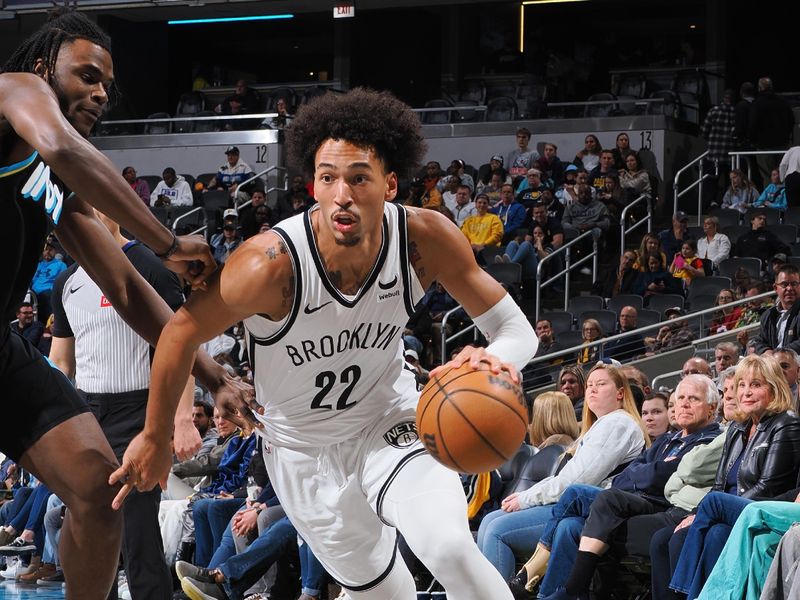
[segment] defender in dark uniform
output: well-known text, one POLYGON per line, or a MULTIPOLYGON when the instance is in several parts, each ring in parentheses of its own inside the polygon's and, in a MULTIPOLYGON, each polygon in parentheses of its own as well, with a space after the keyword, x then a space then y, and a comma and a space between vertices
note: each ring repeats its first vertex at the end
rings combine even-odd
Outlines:
MULTIPOLYGON (((68 599, 104 600, 115 576, 121 534, 120 515, 110 507, 115 490, 107 483, 117 461, 97 422, 66 379, 32 346, 10 330, 9 323, 32 278, 51 221, 64 248, 83 265, 127 322, 153 345, 172 312, 130 264, 104 225, 97 219, 90 205, 97 207, 153 249, 173 269, 198 286, 216 267, 206 243, 198 238, 177 238, 154 218, 108 160, 85 140, 105 106, 114 79, 109 38, 90 21, 77 13, 58 14, 16 50, 0 72, 0 307, 5 312, 0 319, 0 401, 8 421, 15 424, 0 439, 0 449, 47 484, 69 507, 61 542, 61 561, 66 574, 68 599), (191 261, 201 261, 203 273, 190 274, 191 261)), ((206 357, 198 357, 194 371, 215 395, 217 404, 227 413, 237 407, 244 413, 247 390, 227 377, 224 370, 206 357)))

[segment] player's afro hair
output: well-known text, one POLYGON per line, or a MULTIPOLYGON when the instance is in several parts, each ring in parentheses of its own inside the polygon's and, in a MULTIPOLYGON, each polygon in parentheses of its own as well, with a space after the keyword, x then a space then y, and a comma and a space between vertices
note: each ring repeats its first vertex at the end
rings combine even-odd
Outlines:
POLYGON ((315 169, 314 161, 317 150, 328 139, 343 140, 358 146, 372 149, 382 161, 387 172, 395 172, 400 179, 410 176, 418 167, 427 148, 421 133, 419 119, 410 107, 388 92, 379 92, 363 88, 356 88, 344 94, 328 93, 313 100, 299 110, 290 127, 285 130, 288 161, 294 168, 300 168, 309 175, 313 174, 315 169))

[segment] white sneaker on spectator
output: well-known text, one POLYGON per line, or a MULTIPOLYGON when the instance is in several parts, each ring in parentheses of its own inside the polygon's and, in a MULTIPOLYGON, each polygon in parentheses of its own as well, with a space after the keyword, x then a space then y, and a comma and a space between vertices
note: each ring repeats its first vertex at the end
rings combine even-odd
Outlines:
POLYGON ((24 565, 21 568, 21 562, 19 558, 15 556, 11 556, 6 559, 6 569, 0 572, 0 576, 4 579, 15 579, 18 571, 22 568, 25 568, 24 565))

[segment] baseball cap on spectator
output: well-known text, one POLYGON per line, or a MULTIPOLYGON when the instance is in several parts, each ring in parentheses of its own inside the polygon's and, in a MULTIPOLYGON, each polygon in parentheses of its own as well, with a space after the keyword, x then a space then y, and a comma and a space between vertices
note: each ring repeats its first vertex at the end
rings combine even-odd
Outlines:
POLYGON ((681 308, 676 306, 677 307, 672 307, 665 310, 664 313, 665 316, 670 319, 679 316, 683 316, 684 312, 681 308))
POLYGON ((771 260, 771 262, 776 263, 774 262, 786 263, 788 262, 788 258, 786 254, 784 253, 776 253, 771 260))
POLYGON ((417 361, 419 360, 419 357, 416 351, 410 348, 404 350, 404 357, 407 358, 411 358, 417 361))
POLYGON ((230 146, 226 148, 225 153, 226 154, 232 154, 230 153, 236 154, 240 154, 239 148, 235 146, 230 146))
POLYGON ((238 213, 236 209, 232 208, 229 208, 224 211, 223 215, 223 219, 225 220, 232 219, 237 219, 238 217, 238 213))
POLYGON ((565 169, 565 172, 576 172, 578 171, 578 167, 577 166, 573 164, 569 164, 565 169))
POLYGON ((504 160, 503 156, 499 155, 493 155, 490 160, 493 160, 499 162, 502 166, 504 162, 504 160))
POLYGON ((688 221, 688 215, 683 211, 678 211, 673 215, 673 219, 681 222, 686 221, 688 221))

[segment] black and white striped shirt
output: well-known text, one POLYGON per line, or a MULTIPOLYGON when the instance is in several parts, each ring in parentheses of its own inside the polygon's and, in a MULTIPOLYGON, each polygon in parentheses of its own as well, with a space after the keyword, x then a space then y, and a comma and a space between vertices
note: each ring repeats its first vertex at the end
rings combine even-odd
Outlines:
MULTIPOLYGON (((111 305, 97 285, 82 268, 75 264, 57 277, 52 296, 54 322, 52 330, 54 337, 75 337, 75 386, 86 393, 120 393, 148 389, 150 377, 151 348, 147 342, 134 332, 111 305)), ((168 270, 149 249, 133 241, 123 248, 132 264, 174 311, 183 303, 183 294, 177 276, 168 270)))

